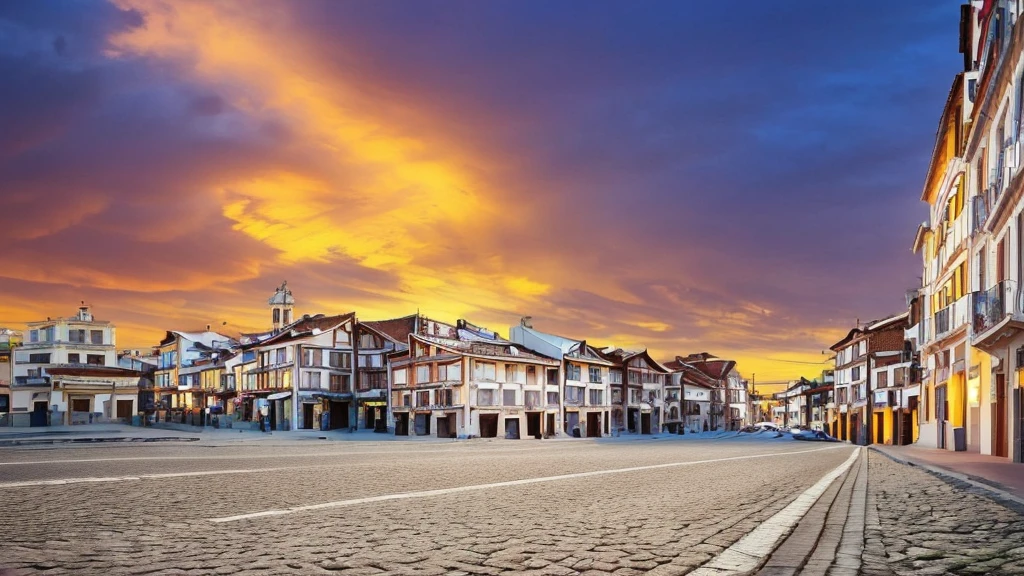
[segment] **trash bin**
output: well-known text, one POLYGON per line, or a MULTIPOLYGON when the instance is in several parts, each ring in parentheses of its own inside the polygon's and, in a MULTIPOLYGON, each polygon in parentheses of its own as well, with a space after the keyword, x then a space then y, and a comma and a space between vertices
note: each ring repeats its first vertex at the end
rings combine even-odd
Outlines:
POLYGON ((219 429, 219 419, 218 415, 213 415, 212 420, 212 425, 214 429, 219 429))
POLYGON ((330 429, 329 424, 330 426, 330 415, 328 411, 324 411, 321 415, 321 425, 320 429, 323 431, 326 431, 330 429))

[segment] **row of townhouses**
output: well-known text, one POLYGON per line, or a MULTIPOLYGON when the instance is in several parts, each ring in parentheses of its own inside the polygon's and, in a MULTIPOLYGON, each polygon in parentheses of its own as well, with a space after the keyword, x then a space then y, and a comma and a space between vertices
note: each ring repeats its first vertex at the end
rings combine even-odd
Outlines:
POLYGON ((954 76, 940 119, 921 197, 929 208, 929 219, 917 229, 911 249, 921 257, 921 285, 908 293, 905 313, 857 326, 831 349, 836 354, 833 397, 826 402, 827 422, 836 437, 860 444, 874 443, 905 444, 997 456, 1020 463, 1024 457, 1024 399, 1020 388, 1024 371, 1024 169, 1024 26, 1018 25, 1024 2, 1004 0, 977 0, 961 6, 959 50, 963 57, 963 69, 954 76))
POLYGON ((541 332, 526 318, 508 330, 508 338, 461 319, 452 324, 417 315, 378 321, 362 321, 353 313, 294 317, 295 299, 285 282, 268 300, 270 321, 267 331, 230 337, 213 330, 167 331, 152 353, 117 353, 115 327, 94 317, 84 302, 77 316, 29 323, 26 339, 8 330, 1 337, 0 357, 9 373, 0 372, 0 425, 24 426, 71 425, 118 420, 149 424, 260 428, 266 430, 370 430, 405 436, 536 438, 560 436, 599 437, 624 433, 647 434, 736 430, 751 422, 750 396, 734 362, 704 353, 680 356, 662 364, 644 350, 627 350, 541 332))

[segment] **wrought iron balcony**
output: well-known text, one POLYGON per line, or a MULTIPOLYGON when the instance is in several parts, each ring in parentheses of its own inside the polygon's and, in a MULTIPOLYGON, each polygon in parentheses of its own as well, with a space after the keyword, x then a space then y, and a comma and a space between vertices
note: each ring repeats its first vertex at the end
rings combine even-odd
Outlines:
POLYGON ((1022 296, 1015 281, 1011 280, 1004 280, 984 291, 975 292, 972 296, 972 330, 971 341, 973 345, 985 348, 998 345, 1006 332, 1005 328, 1011 328, 1014 333, 1024 328, 1024 315, 1021 310, 1020 300, 1022 296))

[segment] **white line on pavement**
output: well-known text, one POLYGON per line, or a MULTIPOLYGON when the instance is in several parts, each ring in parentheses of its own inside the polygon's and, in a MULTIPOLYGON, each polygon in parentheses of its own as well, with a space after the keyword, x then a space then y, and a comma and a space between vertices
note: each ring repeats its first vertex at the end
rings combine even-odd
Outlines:
POLYGON ((858 447, 845 462, 827 474, 783 509, 768 519, 716 557, 689 574, 691 576, 724 576, 750 573, 758 568, 780 541, 805 515, 831 484, 852 466, 862 451, 858 447))
POLYGON ((500 448, 483 450, 471 452, 460 451, 456 449, 424 450, 398 450, 298 453, 287 453, 267 455, 221 455, 199 456, 148 456, 50 460, 7 462, 0 462, 0 466, 68 464, 99 462, 161 461, 186 460, 259 460, 259 459, 324 457, 391 454, 413 454, 446 453, 479 454, 530 451, 538 451, 538 446, 526 448, 500 448))
POLYGON ((482 484, 413 492, 401 493, 308 505, 291 507, 286 509, 263 511, 233 516, 207 519, 215 523, 224 523, 268 516, 277 516, 309 511, 351 506, 376 502, 437 496, 502 487, 517 486, 563 480, 650 470, 732 461, 792 455, 842 448, 837 446, 807 450, 779 452, 704 460, 679 462, 593 471, 482 484))
POLYGON ((90 477, 24 481, 18 482, 0 483, 0 489, 9 488, 87 483, 136 481, 148 479, 155 479, 219 475, 270 472, 304 469, 308 467, 278 467, 274 468, 244 469, 172 473, 149 474, 132 476, 110 477, 90 477))

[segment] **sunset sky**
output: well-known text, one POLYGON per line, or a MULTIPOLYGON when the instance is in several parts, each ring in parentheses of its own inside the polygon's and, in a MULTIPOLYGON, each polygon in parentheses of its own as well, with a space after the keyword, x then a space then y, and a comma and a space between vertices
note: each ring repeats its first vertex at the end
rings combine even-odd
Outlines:
POLYGON ((919 284, 920 266, 910 249, 915 228, 927 215, 919 197, 939 115, 961 57, 957 52, 958 2, 861 0, 760 2, 447 0, 150 2, 141 0, 37 2, 0 2, 0 326, 74 313, 80 299, 92 304, 97 317, 117 323, 119 347, 152 346, 167 329, 194 330, 213 323, 230 334, 269 327, 266 300, 284 279, 295 292, 298 314, 356 312, 362 320, 421 313, 448 322, 461 317, 504 333, 525 314, 542 330, 620 347, 649 347, 659 360, 699 351, 736 359, 743 374, 764 382, 820 373, 825 350, 855 323, 905 310, 904 292, 919 284))

